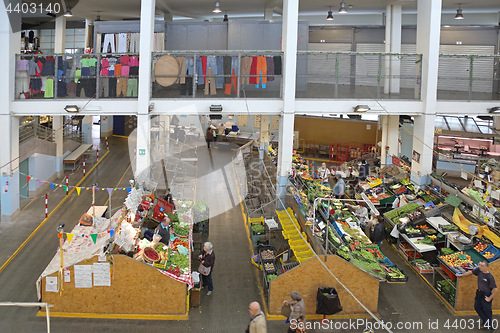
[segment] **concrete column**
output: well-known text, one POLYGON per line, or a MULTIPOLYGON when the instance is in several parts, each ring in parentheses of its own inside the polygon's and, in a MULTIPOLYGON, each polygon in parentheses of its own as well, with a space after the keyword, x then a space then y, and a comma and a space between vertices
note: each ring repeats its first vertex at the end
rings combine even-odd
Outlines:
POLYGON ((267 146, 269 145, 270 129, 270 116, 266 115, 262 115, 261 117, 260 132, 260 136, 259 140, 260 144, 259 149, 259 160, 262 161, 264 160, 265 151, 267 146))
POLYGON ((283 0, 283 23, 282 27, 283 31, 282 35, 284 56, 283 77, 283 112, 280 121, 280 131, 278 155, 278 187, 277 192, 279 196, 283 195, 286 191, 287 177, 291 167, 293 147, 294 116, 296 81, 297 41, 298 35, 298 0, 283 0))
POLYGON ((92 128, 93 120, 92 116, 84 116, 84 118, 82 120, 82 130, 84 141, 83 143, 88 144, 92 144, 92 128))
POLYGON ((113 116, 101 116, 100 119, 100 136, 103 137, 110 137, 113 133, 113 116))
POLYGON ((388 151, 390 162, 387 163, 389 164, 393 163, 392 162, 392 156, 396 156, 399 157, 399 116, 397 115, 390 115, 392 116, 387 116, 388 118, 388 138, 387 140, 389 148, 389 153, 388 151))
POLYGON ((388 118, 390 116, 379 116, 382 131, 381 144, 381 157, 380 161, 382 166, 386 164, 387 164, 388 148, 388 118))
MULTIPOLYGON (((0 54, 0 62, 6 66, 4 75, 0 83, 0 141, 3 145, 0 149, 0 203, 1 211, 0 222, 10 222, 16 217, 19 212, 19 162, 17 158, 19 154, 19 117, 10 116, 11 104, 15 97, 15 70, 16 58, 15 54, 20 52, 21 43, 20 29, 21 31, 21 15, 12 14, 9 19, 8 12, 4 8, 0 10, 0 44, 3 48, 0 54)), ((20 0, 9 1, 13 8, 22 4, 20 0)))
POLYGON ((94 44, 92 41, 93 37, 92 28, 94 23, 93 20, 87 19, 85 21, 85 48, 93 48, 93 44, 94 44))
POLYGON ((264 20, 269 21, 271 21, 273 18, 273 8, 265 8, 264 13, 264 20))
POLYGON ((141 60, 139 67, 138 102, 137 135, 136 175, 150 166, 150 130, 151 128, 149 116, 149 111, 151 88, 150 82, 151 72, 151 67, 153 44, 155 12, 155 0, 141 0, 141 7, 140 32, 141 33, 140 46, 140 50, 139 55, 141 60))
POLYGON ((58 16, 55 21, 55 36, 54 53, 65 53, 65 45, 66 23, 66 17, 64 15, 58 16))
MULTIPOLYGON (((388 5, 386 12, 385 41, 385 53, 401 53, 401 40, 402 18, 402 5, 388 5)), ((400 61, 396 55, 391 57, 385 57, 385 71, 386 75, 390 75, 392 77, 386 77, 384 81, 384 94, 400 94, 400 79, 394 76, 400 76, 400 61)))
POLYGON ((423 115, 414 118, 414 128, 413 151, 421 155, 419 163, 412 159, 412 173, 411 178, 416 184, 423 185, 429 182, 428 176, 432 171, 432 160, 433 154, 432 150, 434 139, 435 113, 437 97, 437 77, 439 58, 439 50, 442 0, 419 0, 417 4, 417 53, 423 54, 422 65, 422 84, 421 88, 422 108, 423 115))
POLYGON ((57 173, 57 177, 62 177, 63 173, 63 153, 64 155, 63 146, 63 129, 62 127, 64 123, 64 116, 53 116, 52 126, 55 131, 54 138, 56 145, 56 166, 55 170, 57 173), (60 130, 57 129, 61 128, 60 130))

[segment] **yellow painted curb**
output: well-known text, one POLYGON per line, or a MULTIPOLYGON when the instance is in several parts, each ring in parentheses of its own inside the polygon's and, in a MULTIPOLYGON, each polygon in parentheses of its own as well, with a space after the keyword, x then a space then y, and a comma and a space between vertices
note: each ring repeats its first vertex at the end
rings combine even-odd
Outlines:
MULTIPOLYGON (((50 315, 52 317, 79 318, 90 318, 113 319, 120 319, 143 320, 188 320, 188 314, 178 315, 159 315, 137 314, 105 314, 83 313, 75 313, 53 312, 51 310, 50 315)), ((46 317, 45 311, 38 311, 36 316, 41 316, 46 317)))
POLYGON ((75 190, 86 178, 104 158, 109 152, 108 150, 101 158, 81 180, 77 184, 61 201, 51 212, 30 235, 21 245, 14 253, 0 268, 0 274, 7 266, 17 255, 28 242, 39 230, 47 221, 59 208, 69 197, 75 190))

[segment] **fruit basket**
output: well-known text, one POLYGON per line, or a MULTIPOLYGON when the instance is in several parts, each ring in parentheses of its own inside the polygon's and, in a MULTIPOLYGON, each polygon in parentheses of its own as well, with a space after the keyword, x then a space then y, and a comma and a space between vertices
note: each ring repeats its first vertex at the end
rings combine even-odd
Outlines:
POLYGON ((160 260, 160 257, 158 253, 154 248, 150 247, 146 247, 144 250, 144 258, 147 263, 154 263, 160 260))

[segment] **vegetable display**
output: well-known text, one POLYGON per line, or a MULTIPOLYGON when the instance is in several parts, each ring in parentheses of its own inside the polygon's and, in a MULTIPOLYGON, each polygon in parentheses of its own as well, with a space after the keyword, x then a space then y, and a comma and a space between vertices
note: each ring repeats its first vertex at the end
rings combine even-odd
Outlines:
POLYGON ((256 224, 252 226, 252 230, 255 234, 259 234, 264 232, 265 231, 265 227, 261 224, 256 224))
POLYGON ((189 257, 187 256, 182 255, 178 254, 173 254, 169 256, 167 264, 170 267, 177 267, 181 270, 189 269, 189 257))
POLYGON ((264 263, 264 265, 263 266, 265 271, 275 271, 275 265, 272 263, 264 263))
POLYGON ((439 257, 445 262, 452 268, 458 271, 459 272, 465 272, 465 269, 473 269, 474 265, 472 260, 470 256, 463 251, 453 253, 439 257))
POLYGON ((177 236, 183 237, 187 237, 189 234, 190 229, 189 225, 185 226, 181 226, 180 224, 173 224, 174 232, 177 236))
POLYGON ((184 241, 178 238, 177 237, 171 245, 172 249, 175 251, 177 251, 177 246, 180 245, 184 246, 185 248, 189 248, 189 244, 188 241, 184 241))
POLYGON ((274 260, 276 259, 273 251, 269 250, 266 250, 261 252, 261 259, 264 260, 274 260))
POLYGON ((275 274, 269 274, 271 275, 267 275, 267 280, 268 282, 277 277, 277 275, 275 274))
POLYGON ((207 207, 207 204, 205 200, 203 199, 201 200, 196 202, 191 208, 196 211, 198 212, 202 212, 206 211, 207 207))

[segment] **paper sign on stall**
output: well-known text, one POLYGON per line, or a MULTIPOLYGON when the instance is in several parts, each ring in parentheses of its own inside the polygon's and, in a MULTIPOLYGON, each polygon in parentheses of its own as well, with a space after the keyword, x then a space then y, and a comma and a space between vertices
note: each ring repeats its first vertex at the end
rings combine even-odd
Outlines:
POLYGON ((58 279, 56 275, 56 277, 52 277, 48 276, 47 278, 46 276, 46 292, 58 292, 58 279))
POLYGON ((110 264, 108 263, 94 263, 93 266, 94 281, 94 286, 110 286, 111 281, 110 280, 110 264))
POLYGON ((92 288, 92 266, 90 265, 74 265, 74 270, 75 288, 92 288))
POLYGON ((467 180, 467 173, 464 171, 461 172, 461 177, 462 179, 467 180))
POLYGON ((483 185, 481 180, 475 179, 474 182, 474 186, 481 189, 483 188, 483 185))
POLYGON ((66 283, 70 283, 71 281, 71 277, 69 268, 65 268, 63 271, 64 281, 66 283))

